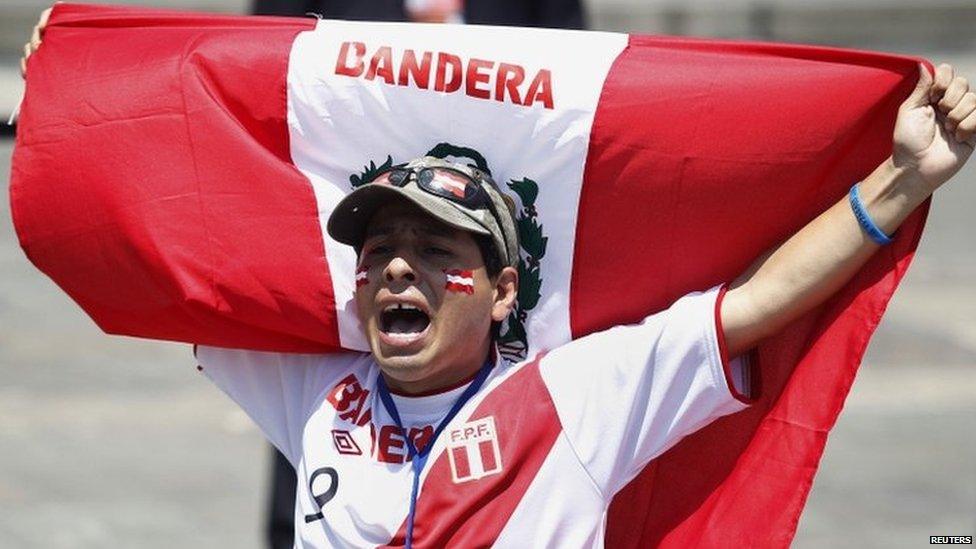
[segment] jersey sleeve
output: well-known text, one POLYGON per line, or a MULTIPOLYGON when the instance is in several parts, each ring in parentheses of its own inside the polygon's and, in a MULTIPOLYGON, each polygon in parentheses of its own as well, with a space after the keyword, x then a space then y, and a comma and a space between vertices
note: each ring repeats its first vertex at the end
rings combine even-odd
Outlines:
POLYGON ((744 366, 738 361, 724 362, 718 311, 723 290, 717 287, 708 291, 690 294, 680 299, 666 310, 648 317, 638 324, 617 327, 578 339, 555 350, 543 357, 540 368, 564 431, 582 463, 607 499, 629 482, 647 463, 683 438, 719 417, 745 408, 750 399, 735 388, 736 371, 744 366))
POLYGON ((362 356, 358 353, 304 354, 264 352, 197 346, 195 352, 200 370, 247 413, 269 439, 295 467, 302 454, 303 430, 322 394, 338 379, 345 375, 362 356))

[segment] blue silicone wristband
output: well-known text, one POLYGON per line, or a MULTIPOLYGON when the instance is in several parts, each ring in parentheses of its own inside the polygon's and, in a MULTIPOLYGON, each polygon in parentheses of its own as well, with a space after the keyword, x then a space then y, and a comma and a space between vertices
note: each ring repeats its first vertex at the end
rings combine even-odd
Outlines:
POLYGON ((854 214, 860 225, 869 236, 877 243, 881 245, 886 245, 891 243, 892 239, 887 235, 874 223, 863 204, 860 198, 857 183, 851 187, 849 194, 849 200, 854 214))

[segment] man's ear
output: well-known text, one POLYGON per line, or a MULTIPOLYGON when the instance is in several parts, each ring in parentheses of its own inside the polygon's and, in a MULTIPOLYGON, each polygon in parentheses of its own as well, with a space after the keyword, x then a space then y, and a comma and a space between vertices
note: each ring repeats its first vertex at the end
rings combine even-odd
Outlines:
POLYGON ((518 272, 514 267, 505 266, 497 276, 495 283, 495 294, 491 314, 493 321, 500 322, 506 319, 513 309, 516 301, 518 288, 518 272))

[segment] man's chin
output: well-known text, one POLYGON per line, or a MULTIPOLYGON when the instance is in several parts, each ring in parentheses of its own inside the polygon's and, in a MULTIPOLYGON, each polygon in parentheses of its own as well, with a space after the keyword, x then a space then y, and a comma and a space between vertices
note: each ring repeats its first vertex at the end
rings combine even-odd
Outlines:
POLYGON ((418 354, 402 355, 391 355, 384 353, 378 353, 373 352, 373 357, 376 363, 384 370, 393 370, 406 372, 419 369, 423 366, 425 362, 418 354))
POLYGON ((389 371, 397 371, 405 373, 419 370, 429 363, 429 349, 427 337, 405 338, 379 332, 375 338, 371 338, 373 358, 382 369, 389 371))
POLYGON ((429 373, 429 360, 425 360, 421 355, 390 356, 374 353, 373 358, 377 365, 387 378, 391 388, 398 387, 403 388, 404 384, 413 384, 422 381, 429 373))

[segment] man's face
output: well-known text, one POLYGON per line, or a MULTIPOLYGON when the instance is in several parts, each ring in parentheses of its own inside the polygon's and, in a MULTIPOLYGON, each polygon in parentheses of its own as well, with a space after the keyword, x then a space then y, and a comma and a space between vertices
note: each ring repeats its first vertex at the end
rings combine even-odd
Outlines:
POLYGON ((491 321, 504 319, 511 304, 505 295, 507 291, 514 292, 514 285, 508 290, 489 278, 478 246, 471 233, 447 226, 414 206, 402 201, 392 203, 379 209, 369 223, 357 267, 357 309, 375 359, 387 376, 400 383, 415 386, 426 381, 451 380, 451 369, 480 365, 487 354, 491 321), (469 271, 460 276, 461 283, 447 284, 450 271, 469 271))

